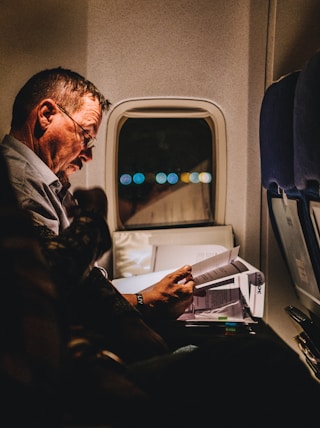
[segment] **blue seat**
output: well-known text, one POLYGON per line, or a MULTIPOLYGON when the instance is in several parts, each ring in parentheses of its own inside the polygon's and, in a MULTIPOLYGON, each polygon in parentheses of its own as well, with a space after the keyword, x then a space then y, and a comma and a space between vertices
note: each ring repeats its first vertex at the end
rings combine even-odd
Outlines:
POLYGON ((267 88, 262 102, 260 114, 260 130, 259 130, 262 184, 266 190, 269 215, 274 233, 286 262, 294 284, 297 290, 316 289, 320 280, 320 266, 315 264, 316 256, 314 242, 311 232, 311 223, 307 216, 308 208, 304 192, 297 187, 295 179, 294 124, 294 107, 296 88, 300 75, 300 71, 296 71, 282 77, 267 88))
POLYGON ((301 219, 305 232, 310 254, 313 264, 315 274, 318 279, 317 284, 309 283, 309 287, 304 289, 300 297, 311 311, 319 312, 320 292, 319 293, 320 279, 320 206, 320 195, 319 191, 320 187, 320 51, 314 54, 306 63, 299 76, 296 87, 294 103, 294 168, 295 186, 303 195, 306 205, 306 209, 302 212, 301 219), (310 301, 310 296, 319 301, 314 305, 310 301), (308 293, 308 306, 306 303, 305 293, 308 293))
POLYGON ((320 51, 309 59, 299 74, 299 78, 296 87, 294 103, 294 150, 295 154, 294 161, 294 169, 295 183, 298 189, 303 190, 313 190, 317 187, 317 192, 319 195, 320 171, 320 51))

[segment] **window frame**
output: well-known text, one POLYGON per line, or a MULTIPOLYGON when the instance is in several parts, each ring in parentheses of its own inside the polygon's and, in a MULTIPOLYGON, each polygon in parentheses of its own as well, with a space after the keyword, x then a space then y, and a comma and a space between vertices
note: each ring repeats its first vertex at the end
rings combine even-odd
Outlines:
MULTIPOLYGON (((118 193, 118 149, 120 129, 127 118, 202 118, 206 119, 212 132, 214 133, 213 138, 215 142, 216 176, 214 210, 214 223, 217 225, 225 225, 225 220, 227 169, 226 129, 224 116, 218 106, 207 100, 183 98, 145 98, 124 100, 111 108, 107 117, 106 138, 106 153, 105 186, 109 202, 108 221, 111 231, 120 230, 126 230, 120 219, 117 199, 118 193)), ((185 227, 192 227, 191 224, 185 227)))

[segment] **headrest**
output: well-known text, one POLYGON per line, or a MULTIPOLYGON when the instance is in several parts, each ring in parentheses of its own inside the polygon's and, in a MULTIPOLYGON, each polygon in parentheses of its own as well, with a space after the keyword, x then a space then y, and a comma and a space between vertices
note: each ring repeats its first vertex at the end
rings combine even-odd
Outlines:
POLYGON ((294 147, 295 153, 294 164, 295 182, 298 189, 305 189, 309 180, 320 183, 320 51, 311 57, 302 70, 297 83, 294 107, 294 147))
POLYGON ((295 71, 282 77, 267 88, 262 102, 260 114, 260 128, 259 132, 261 165, 261 178, 263 187, 268 188, 275 184, 285 191, 294 187, 293 150, 293 108, 296 83, 299 75, 299 71, 295 71))

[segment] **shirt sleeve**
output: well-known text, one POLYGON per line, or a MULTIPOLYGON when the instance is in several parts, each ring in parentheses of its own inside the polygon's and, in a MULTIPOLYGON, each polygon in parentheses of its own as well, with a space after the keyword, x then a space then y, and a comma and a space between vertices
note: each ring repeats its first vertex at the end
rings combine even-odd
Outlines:
POLYGON ((88 276, 95 263, 107 250, 111 248, 112 242, 110 232, 107 224, 102 217, 94 214, 81 213, 79 216, 75 217, 69 227, 58 235, 43 224, 35 222, 35 227, 44 255, 47 260, 51 270, 53 278, 58 286, 62 295, 66 297, 88 276))

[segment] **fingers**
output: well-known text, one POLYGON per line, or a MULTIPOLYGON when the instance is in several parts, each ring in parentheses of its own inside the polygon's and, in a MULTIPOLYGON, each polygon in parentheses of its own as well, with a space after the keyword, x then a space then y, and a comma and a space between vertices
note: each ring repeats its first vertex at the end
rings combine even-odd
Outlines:
POLYGON ((194 288, 194 295, 200 297, 204 297, 206 294, 206 290, 204 289, 198 289, 194 288))
POLYGON ((192 273, 192 268, 190 265, 186 265, 167 275, 167 279, 170 281, 171 285, 176 287, 178 283, 180 287, 184 287, 179 291, 183 290, 183 292, 187 294, 189 293, 193 293, 194 288, 195 284, 193 280, 192 273))
POLYGON ((180 281, 181 279, 190 278, 191 280, 192 276, 192 267, 189 265, 184 265, 184 266, 175 271, 168 275, 169 276, 177 281, 180 281))

